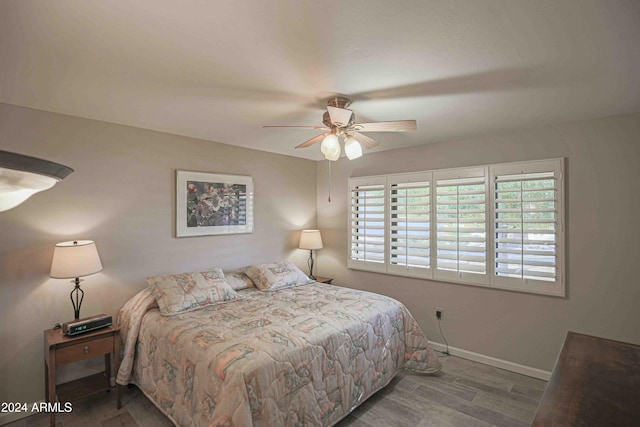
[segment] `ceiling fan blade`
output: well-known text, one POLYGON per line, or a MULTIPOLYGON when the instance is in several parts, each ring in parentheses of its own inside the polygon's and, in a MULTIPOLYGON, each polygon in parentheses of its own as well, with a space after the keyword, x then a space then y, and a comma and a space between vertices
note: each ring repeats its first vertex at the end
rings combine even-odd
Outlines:
POLYGON ((306 129, 325 130, 330 130, 329 128, 322 126, 283 126, 275 125, 273 126, 263 126, 263 128, 279 128, 300 129, 306 129))
POLYGON ((297 146, 294 148, 305 148, 310 146, 316 143, 321 141, 325 137, 330 134, 330 132, 326 132, 324 133, 316 136, 297 146))
POLYGON ((411 131, 417 129, 416 120, 403 120, 401 121, 385 121, 381 122, 361 123, 357 123, 352 126, 353 129, 362 132, 372 132, 395 131, 411 131))
POLYGON ((377 146, 381 144, 377 141, 369 137, 358 132, 353 132, 353 135, 356 140, 361 143, 368 149, 369 149, 377 146))
POLYGON ((345 127, 349 125, 353 113, 351 110, 329 106, 326 107, 328 111, 331 119, 331 122, 335 125, 345 127))

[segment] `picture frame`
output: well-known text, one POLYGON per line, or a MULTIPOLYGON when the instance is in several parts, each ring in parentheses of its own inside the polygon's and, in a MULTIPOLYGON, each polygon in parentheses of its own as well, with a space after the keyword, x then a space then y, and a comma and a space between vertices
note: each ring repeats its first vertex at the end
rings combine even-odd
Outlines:
POLYGON ((253 178, 249 176, 184 171, 176 170, 176 237, 184 237, 249 233, 253 233, 253 207, 254 199, 253 178))

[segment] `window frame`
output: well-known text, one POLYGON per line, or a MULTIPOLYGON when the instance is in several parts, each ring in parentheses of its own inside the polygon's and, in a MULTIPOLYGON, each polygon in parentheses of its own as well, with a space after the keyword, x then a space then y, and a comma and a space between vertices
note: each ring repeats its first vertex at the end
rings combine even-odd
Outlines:
POLYGON ((348 180, 348 231, 347 268, 353 269, 444 282, 477 286, 495 289, 564 297, 566 285, 565 274, 565 188, 564 158, 505 163, 468 167, 350 178, 348 180), (495 178, 500 176, 552 171, 556 180, 555 219, 555 257, 555 281, 516 278, 499 276, 495 272, 496 218, 495 209, 496 203, 495 178), (438 270, 437 265, 438 248, 437 243, 437 180, 476 177, 483 175, 485 191, 485 274, 438 270), (399 265, 391 264, 392 235, 391 231, 392 213, 391 208, 392 184, 429 181, 429 268, 405 268, 399 265), (352 191, 354 186, 384 185, 384 259, 382 263, 353 260, 351 256, 352 252, 352 191))

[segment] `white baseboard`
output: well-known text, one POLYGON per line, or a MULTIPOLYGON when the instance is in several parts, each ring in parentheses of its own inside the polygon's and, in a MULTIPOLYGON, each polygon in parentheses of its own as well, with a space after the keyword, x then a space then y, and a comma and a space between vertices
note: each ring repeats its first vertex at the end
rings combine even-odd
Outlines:
MULTIPOLYGON (((481 354, 458 348, 449 346, 449 353, 452 355, 481 363, 538 379, 549 381, 551 376, 551 372, 546 371, 522 365, 504 360, 481 354)), ((437 342, 431 341, 429 342, 435 350, 442 351, 446 351, 446 345, 437 342)))

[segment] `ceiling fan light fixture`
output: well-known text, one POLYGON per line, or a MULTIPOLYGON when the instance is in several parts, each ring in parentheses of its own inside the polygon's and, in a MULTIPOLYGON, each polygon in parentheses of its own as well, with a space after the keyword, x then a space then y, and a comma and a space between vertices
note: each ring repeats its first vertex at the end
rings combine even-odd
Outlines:
POLYGON ((325 159, 335 161, 339 159, 341 150, 340 143, 338 137, 333 133, 326 136, 323 140, 321 147, 321 152, 325 155, 325 159))
POLYGON ((335 149, 336 150, 329 151, 325 154, 325 158, 328 160, 332 161, 336 161, 340 158, 341 150, 340 145, 337 145, 335 149))
POLYGON ((354 137, 347 135, 344 139, 345 148, 345 153, 349 160, 353 160, 362 156, 362 149, 360 144, 354 137))

